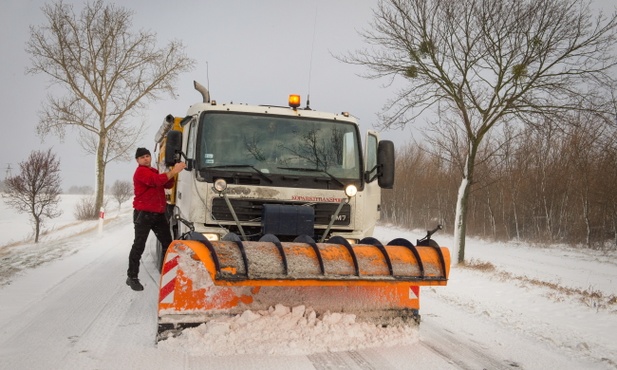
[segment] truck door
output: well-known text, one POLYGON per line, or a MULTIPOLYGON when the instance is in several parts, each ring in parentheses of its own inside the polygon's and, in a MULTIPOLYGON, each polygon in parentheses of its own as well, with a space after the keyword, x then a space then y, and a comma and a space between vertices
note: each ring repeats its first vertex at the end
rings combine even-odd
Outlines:
MULTIPOLYGON (((371 235, 376 222, 380 218, 381 196, 381 190, 376 179, 373 180, 365 185, 364 196, 364 211, 360 214, 364 214, 364 229, 369 231, 371 235)), ((379 134, 375 131, 369 130, 367 134, 365 142, 365 151, 364 155, 365 161, 364 173, 374 174, 376 170, 377 160, 377 151, 379 140, 379 134)), ((366 176, 369 178, 373 176, 366 176)))

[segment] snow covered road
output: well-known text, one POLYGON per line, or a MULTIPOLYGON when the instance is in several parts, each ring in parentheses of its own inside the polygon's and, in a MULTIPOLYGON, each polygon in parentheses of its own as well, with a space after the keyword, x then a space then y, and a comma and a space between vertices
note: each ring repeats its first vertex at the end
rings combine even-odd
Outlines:
MULTIPOLYGON (((394 369, 617 369, 617 316, 615 303, 610 300, 616 289, 617 270, 614 255, 585 254, 572 250, 555 251, 511 245, 494 245, 477 241, 468 241, 469 257, 491 262, 496 269, 485 271, 455 266, 448 287, 422 288, 422 326, 385 338, 378 328, 366 328, 358 323, 331 327, 329 334, 298 332, 305 336, 294 348, 288 341, 271 342, 283 326, 286 331, 295 331, 294 322, 288 321, 289 315, 280 317, 278 326, 269 324, 252 333, 235 320, 226 335, 237 339, 232 345, 205 334, 197 328, 169 343, 155 344, 158 272, 154 271, 150 255, 145 253, 140 277, 145 286, 144 292, 133 292, 125 284, 126 262, 132 234, 129 211, 107 221, 104 234, 98 237, 95 226, 71 236, 50 239, 45 245, 28 245, 19 248, 40 248, 42 261, 51 249, 63 248, 64 252, 51 261, 10 276, 10 283, 0 287, 0 369, 394 369), (363 338, 362 344, 345 348, 345 334, 363 338), (310 342, 328 348, 332 350, 310 352, 310 342), (537 281, 553 283, 571 290, 556 289, 554 285, 537 285, 537 281), (603 297, 585 296, 585 291, 601 292, 603 297), (270 350, 268 346, 278 346, 278 351, 270 350)), ((381 226, 375 236, 383 242, 401 236, 413 240, 423 235, 381 226)), ((15 263, 19 257, 14 251, 3 255, 3 269, 15 263)), ((444 246, 450 242, 449 237, 436 237, 444 246)))

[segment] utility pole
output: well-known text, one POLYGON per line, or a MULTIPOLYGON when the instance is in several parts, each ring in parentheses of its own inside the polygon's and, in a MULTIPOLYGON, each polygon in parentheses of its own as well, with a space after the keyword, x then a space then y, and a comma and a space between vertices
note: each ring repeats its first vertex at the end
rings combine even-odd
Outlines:
POLYGON ((1 181, 0 182, 0 192, 4 192, 5 190, 5 186, 6 180, 12 175, 11 171, 12 169, 10 163, 8 163, 5 172, 5 176, 3 180, 1 181))
POLYGON ((12 167, 11 169, 11 164, 9 164, 11 163, 7 164, 7 167, 5 171, 5 178, 4 178, 5 180, 10 177, 11 177, 11 173, 12 167))

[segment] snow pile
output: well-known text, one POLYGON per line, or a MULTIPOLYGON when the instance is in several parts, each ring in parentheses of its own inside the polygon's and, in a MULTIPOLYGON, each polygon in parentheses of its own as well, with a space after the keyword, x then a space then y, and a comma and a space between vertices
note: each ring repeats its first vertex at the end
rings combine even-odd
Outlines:
POLYGON ((176 352, 187 353, 191 355, 224 356, 239 354, 302 355, 320 352, 330 352, 347 351, 373 347, 385 347, 415 343, 418 339, 417 326, 413 324, 383 327, 365 322, 358 322, 355 315, 351 314, 327 312, 320 318, 315 311, 302 305, 291 308, 279 304, 266 311, 246 311, 239 316, 215 318, 195 328, 184 330, 180 336, 168 339, 159 343, 159 349, 176 352))

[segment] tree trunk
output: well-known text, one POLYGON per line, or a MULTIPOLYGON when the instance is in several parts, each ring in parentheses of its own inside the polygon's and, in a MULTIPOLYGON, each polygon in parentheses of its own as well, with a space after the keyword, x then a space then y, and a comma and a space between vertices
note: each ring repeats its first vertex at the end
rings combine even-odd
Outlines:
POLYGON ((585 236, 585 243, 587 247, 591 247, 591 230, 590 211, 590 207, 589 200, 587 194, 583 194, 582 199, 583 217, 586 229, 585 236))
POLYGON ((35 238, 34 242, 38 244, 40 232, 40 225, 41 221, 40 218, 35 215, 34 214, 35 232, 35 238))
POLYGON ((487 206, 489 214, 489 218, 492 236, 493 239, 496 239, 497 235, 497 231, 496 220, 495 212, 492 206, 491 199, 491 193, 489 190, 487 193, 487 206))
POLYGON ((99 210, 100 210, 104 203, 104 196, 105 170, 106 164, 104 158, 106 143, 106 137, 104 133, 101 133, 99 137, 99 141, 97 149, 96 160, 96 184, 95 201, 93 213, 94 215, 98 215, 99 210))
POLYGON ((465 243, 468 208, 468 203, 470 191, 472 183, 475 164, 475 160, 478 147, 473 143, 469 144, 470 149, 467 155, 464 168, 463 169, 463 176, 458 190, 457 201, 454 224, 454 238, 455 248, 458 252, 458 263, 463 263, 465 258, 465 243))
MULTIPOLYGON (((517 204, 516 201, 513 201, 512 204, 514 219, 515 224, 516 240, 519 241, 520 239, 520 232, 518 216, 517 204)), ((515 199, 514 196, 513 199, 515 199)))
POLYGON ((614 247, 617 248, 617 215, 614 215, 613 218, 613 223, 614 241, 614 247))
MULTIPOLYGON (((544 215, 545 224, 543 230, 545 235, 540 237, 547 241, 545 238, 548 236, 548 241, 553 241, 552 218, 552 202, 549 201, 548 197, 547 180, 548 176, 546 172, 546 168, 544 164, 542 167, 542 175, 540 187, 541 191, 542 199, 542 203, 544 215)), ((539 232, 542 233, 542 231, 539 232)))
POLYGON ((458 263, 464 263, 465 248, 466 218, 468 211, 468 197, 470 188, 470 184, 467 178, 463 177, 458 191, 454 227, 454 237, 455 249, 458 250, 458 263))

